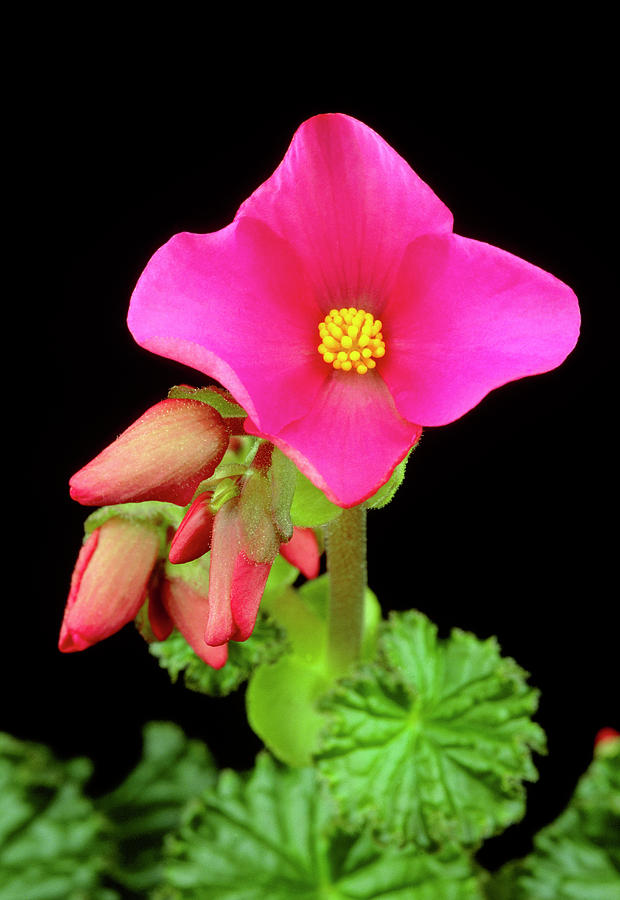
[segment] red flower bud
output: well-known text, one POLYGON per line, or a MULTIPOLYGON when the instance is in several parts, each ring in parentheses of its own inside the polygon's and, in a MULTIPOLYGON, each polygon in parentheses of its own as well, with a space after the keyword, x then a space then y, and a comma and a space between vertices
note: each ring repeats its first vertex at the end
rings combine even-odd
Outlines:
POLYGON ((595 737, 594 744, 595 747, 606 742, 618 740, 620 739, 620 732, 610 727, 604 727, 598 731, 595 737))
POLYGON ((287 561, 297 568, 308 579, 316 578, 319 574, 320 560, 320 554, 316 536, 312 528, 303 528, 294 526, 292 538, 286 543, 281 544, 280 553, 287 561))
POLYGON ((179 576, 165 579, 162 589, 162 600, 167 611, 175 625, 198 656, 211 667, 219 669, 227 662, 228 650, 226 642, 216 647, 205 644, 205 629, 208 617, 209 604, 206 591, 201 590, 198 585, 192 584, 179 576))
POLYGON ((64 652, 82 650, 115 633, 136 616, 144 601, 148 584, 158 557, 160 541, 156 530, 142 523, 122 518, 111 518, 93 532, 81 549, 72 577, 70 590, 60 634, 59 649, 64 652))
POLYGON ((210 550, 214 516, 209 506, 213 493, 208 491, 199 495, 190 506, 174 536, 170 547, 169 558, 170 562, 174 564, 186 563, 197 559, 210 550))
POLYGON ((253 561, 246 552, 246 536, 240 508, 240 498, 234 498, 223 505, 216 515, 213 528, 209 575, 209 594, 208 617, 204 639, 210 646, 217 646, 229 640, 244 641, 251 635, 255 623, 259 605, 277 548, 271 560, 253 561))
POLYGON ((199 483, 211 475, 223 457, 228 445, 229 431, 222 417, 211 406, 195 400, 166 399, 153 406, 87 465, 76 473, 70 480, 71 497, 81 503, 93 506, 150 500, 172 502, 183 506, 189 503, 199 483))

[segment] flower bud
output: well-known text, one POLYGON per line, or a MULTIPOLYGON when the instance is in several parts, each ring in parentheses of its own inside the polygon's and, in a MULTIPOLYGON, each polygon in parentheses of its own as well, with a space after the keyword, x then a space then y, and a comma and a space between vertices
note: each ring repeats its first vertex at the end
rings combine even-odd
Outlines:
POLYGON ((159 554, 160 539, 156 529, 143 523, 117 517, 109 519, 91 534, 81 549, 72 577, 70 590, 60 634, 59 649, 64 652, 82 650, 115 633, 136 616, 144 601, 148 584, 159 554))
POLYGON ((198 656, 212 668, 219 669, 227 662, 228 650, 226 642, 216 647, 205 644, 205 630, 208 618, 209 601, 207 595, 207 588, 203 589, 194 581, 179 577, 169 575, 163 583, 161 596, 167 612, 177 628, 198 656))
POLYGON ((298 569, 308 579, 316 578, 319 574, 320 560, 320 554, 316 536, 312 528, 303 528, 294 526, 292 538, 287 543, 283 543, 280 547, 280 553, 286 560, 298 569))
POLYGON ((229 431, 220 414, 210 406, 196 400, 166 399, 153 406, 87 465, 76 473, 70 480, 70 492, 72 498, 85 505, 103 505, 150 500, 166 501, 184 506, 190 502, 199 483, 212 474, 224 455, 228 444, 229 431))
POLYGON ((169 559, 172 564, 183 564, 197 559, 209 551, 211 544, 211 539, 214 517, 210 507, 212 492, 206 491, 196 498, 189 508, 175 534, 170 547, 169 559))
POLYGON ((208 617, 205 633, 205 641, 212 646, 217 646, 229 640, 244 641, 251 635, 255 623, 259 605, 277 548, 271 559, 258 562, 250 558, 246 550, 246 536, 240 508, 240 498, 234 498, 223 506, 216 515, 213 528, 209 575, 209 592, 208 617))

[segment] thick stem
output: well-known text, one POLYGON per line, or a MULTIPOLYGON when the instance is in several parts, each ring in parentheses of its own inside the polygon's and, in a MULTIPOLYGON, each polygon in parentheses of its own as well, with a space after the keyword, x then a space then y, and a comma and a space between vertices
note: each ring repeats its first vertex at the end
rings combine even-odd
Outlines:
POLYGON ((343 510, 342 514, 327 525, 326 530, 327 567, 330 581, 330 596, 328 616, 328 663, 330 671, 336 676, 344 674, 361 656, 364 621, 365 592, 367 580, 366 553, 366 509, 359 506, 343 510))

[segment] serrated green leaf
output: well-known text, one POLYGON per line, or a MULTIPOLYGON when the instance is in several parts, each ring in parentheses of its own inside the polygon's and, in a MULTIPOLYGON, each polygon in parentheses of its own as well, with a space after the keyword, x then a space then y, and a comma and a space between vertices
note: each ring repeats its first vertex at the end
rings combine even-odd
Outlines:
POLYGON ((557 820, 542 830, 534 839, 534 851, 524 859, 505 867, 490 878, 486 891, 489 900, 588 900, 615 900, 620 897, 620 743, 617 752, 595 759, 579 782, 568 806, 557 820))
POLYGON ((151 722, 145 726, 143 734, 143 753, 141 761, 118 788, 98 801, 98 805, 114 827, 114 836, 118 849, 117 862, 111 873, 114 880, 132 891, 141 892, 155 887, 162 878, 163 836, 179 827, 183 807, 216 781, 215 766, 204 744, 186 738, 178 726, 171 723, 151 722))
POLYGON ((102 886, 102 877, 109 866, 112 848, 106 836, 107 824, 103 816, 95 810, 93 802, 82 794, 84 783, 91 774, 91 766, 87 759, 78 759, 65 763, 57 762, 46 747, 21 741, 0 732, 0 900, 117 900, 119 894, 102 886))
POLYGON ((292 900, 382 900, 478 900, 481 896, 468 858, 451 848, 440 855, 425 854, 414 848, 400 850, 378 846, 367 834, 351 837, 333 829, 331 805, 311 768, 291 770, 279 768, 267 754, 260 754, 255 769, 247 779, 229 771, 222 773, 216 789, 205 793, 189 812, 179 834, 168 842, 167 884, 155 895, 158 900, 292 900))
POLYGON ((320 490, 297 469, 297 482, 290 510, 290 515, 293 525, 301 527, 318 527, 331 521, 342 513, 342 509, 328 500, 324 493, 320 490))
POLYGON ((167 670, 172 681, 176 682, 180 674, 183 674, 185 687, 193 691, 210 695, 223 697, 238 689, 256 667, 267 660, 274 661, 281 655, 284 649, 284 643, 282 633, 274 623, 260 616, 251 636, 245 643, 230 642, 228 660, 222 668, 217 670, 209 666, 201 660, 179 632, 175 630, 164 642, 154 642, 149 645, 149 650, 158 660, 160 665, 167 670))
POLYGON ((318 755, 321 772, 331 784, 345 818, 354 829, 369 823, 381 840, 413 841, 424 847, 454 842, 472 846, 520 819, 524 811, 524 780, 536 780, 537 774, 531 759, 531 749, 544 752, 544 733, 529 717, 537 707, 538 693, 526 685, 525 674, 513 660, 501 657, 495 639, 483 641, 456 629, 447 641, 437 641, 436 629, 424 615, 413 611, 392 616, 380 642, 384 663, 380 661, 343 680, 322 703, 331 718, 318 755))

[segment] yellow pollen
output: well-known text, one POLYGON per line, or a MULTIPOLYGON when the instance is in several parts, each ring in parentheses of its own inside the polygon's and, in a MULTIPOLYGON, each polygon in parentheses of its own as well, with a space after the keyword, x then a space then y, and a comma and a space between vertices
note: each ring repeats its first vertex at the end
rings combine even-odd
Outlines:
POLYGON ((353 307, 332 308, 319 325, 320 343, 317 348, 324 361, 335 369, 345 372, 353 371, 361 375, 376 367, 376 360, 382 358, 387 353, 382 333, 383 323, 366 310, 353 307))

